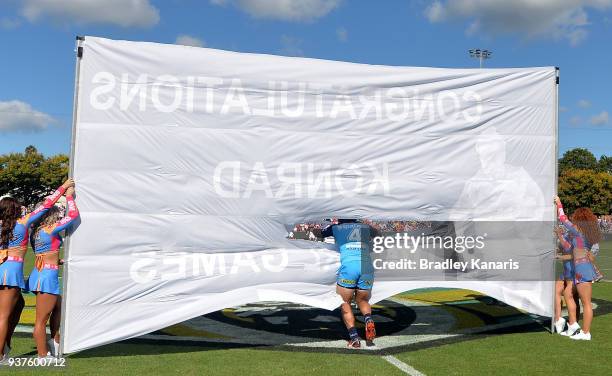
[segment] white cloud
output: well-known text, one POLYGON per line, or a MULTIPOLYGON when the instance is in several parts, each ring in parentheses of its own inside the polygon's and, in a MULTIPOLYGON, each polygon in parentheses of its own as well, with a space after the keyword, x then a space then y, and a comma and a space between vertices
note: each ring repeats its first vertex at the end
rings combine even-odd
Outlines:
POLYGON ((580 125, 582 122, 582 118, 578 116, 575 116, 571 118, 570 117, 569 121, 571 125, 580 125))
POLYGON ((13 19, 4 17, 0 19, 0 28, 10 30, 10 29, 14 29, 20 26, 21 22, 17 19, 13 19))
POLYGON ((567 38, 571 46, 574 47, 581 43, 582 41, 586 39, 588 33, 586 30, 582 29, 576 29, 572 31, 571 31, 567 34, 567 38))
POLYGON ((568 110, 568 108, 563 106, 560 106, 559 108, 559 112, 567 112, 568 110))
POLYGON ((336 34, 337 38, 340 42, 346 42, 348 39, 348 31, 343 27, 341 27, 336 30, 336 34))
POLYGON ((528 38, 546 37, 566 40, 574 47, 586 38, 588 34, 587 27, 590 23, 588 18, 587 9, 605 10, 612 7, 612 0, 515 0, 511 1, 489 0, 437 0, 426 8, 425 15, 431 23, 450 21, 465 20, 470 23, 466 30, 467 34, 476 34, 480 32, 487 34, 494 34, 514 33, 524 35, 528 38))
POLYGON ((156 25, 159 21, 159 12, 157 8, 150 4, 149 0, 77 0, 24 0, 21 7, 21 14, 32 23, 44 19, 50 19, 56 22, 67 24, 111 24, 126 27, 150 27, 156 25))
POLYGON ((0 133, 7 132, 36 132, 41 131, 47 128, 49 124, 55 123, 56 121, 52 116, 33 109, 30 104, 16 100, 10 101, 0 101, 0 133))
POLYGON ((342 0, 209 0, 213 5, 231 5, 243 11, 256 18, 262 18, 275 19, 287 21, 305 21, 303 22, 313 21, 326 15, 339 6, 342 0))
POLYGON ((602 112, 598 114, 591 117, 589 122, 593 125, 604 125, 609 123, 609 115, 607 111, 602 111, 602 112))
POLYGON ((583 108, 587 108, 591 106, 591 102, 587 100, 583 99, 582 99, 577 102, 577 103, 579 107, 583 108))
POLYGON ((199 47, 204 47, 206 44, 203 40, 196 37, 191 36, 189 35, 184 34, 177 36, 175 43, 176 44, 188 46, 199 47))
POLYGON ((425 11, 426 16, 430 22, 442 22, 447 18, 445 6, 439 1, 434 1, 425 11))
POLYGON ((287 35, 281 35, 281 45, 282 47, 280 51, 282 55, 293 56, 303 56, 304 53, 301 47, 301 40, 287 35))

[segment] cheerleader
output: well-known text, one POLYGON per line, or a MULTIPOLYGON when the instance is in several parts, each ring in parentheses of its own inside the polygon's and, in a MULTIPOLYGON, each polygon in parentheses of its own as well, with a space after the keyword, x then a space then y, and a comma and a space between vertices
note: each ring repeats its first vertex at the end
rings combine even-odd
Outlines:
POLYGON ((39 357, 57 356, 59 345, 60 299, 60 291, 58 274, 60 261, 59 250, 62 244, 60 233, 70 227, 79 216, 79 212, 73 197, 74 188, 70 187, 65 192, 67 204, 67 215, 62 218, 62 214, 56 206, 50 208, 38 222, 33 229, 30 241, 36 257, 34 266, 27 282, 28 290, 36 294, 36 315, 33 336, 35 340, 39 357), (51 337, 47 343, 46 326, 50 318, 50 325, 51 337))
POLYGON ((9 357, 11 338, 24 305, 21 289, 26 288, 23 272, 23 266, 24 256, 27 250, 28 238, 30 226, 44 215, 57 201, 68 188, 74 185, 73 181, 69 179, 50 196, 45 200, 43 204, 31 213, 23 215, 21 205, 15 198, 7 197, 0 200, 0 322, 0 349, 2 353, 0 363, 6 363, 9 357))
MULTIPOLYGON (((571 249, 571 256, 573 267, 573 281, 566 281, 566 284, 575 286, 583 308, 583 326, 581 329, 577 322, 571 323, 571 316, 569 326, 565 334, 576 340, 591 340, 591 335, 590 330, 593 317, 593 313, 591 304, 592 290, 592 283, 596 281, 601 277, 591 261, 592 257, 590 250, 593 244, 597 244, 601 239, 601 235, 597 222, 596 216, 587 208, 578 208, 572 215, 571 222, 565 214, 560 199, 555 197, 559 220, 568 231, 569 238, 564 242, 561 242, 563 247, 571 249)), ((566 303, 570 304, 567 296, 566 303)))

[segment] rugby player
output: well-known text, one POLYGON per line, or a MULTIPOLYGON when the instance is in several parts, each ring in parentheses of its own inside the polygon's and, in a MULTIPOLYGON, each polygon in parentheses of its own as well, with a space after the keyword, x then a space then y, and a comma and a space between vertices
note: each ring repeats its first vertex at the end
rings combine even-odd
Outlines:
POLYGON ((378 235, 377 230, 370 226, 359 222, 354 219, 338 219, 338 223, 330 225, 323 229, 320 234, 323 238, 334 236, 336 246, 340 254, 340 267, 337 274, 337 283, 336 290, 343 300, 341 308, 343 322, 348 330, 349 338, 347 346, 351 348, 361 348, 361 339, 355 327, 355 319, 350 302, 354 299, 364 317, 365 325, 365 336, 367 341, 372 341, 376 335, 374 322, 371 316, 371 308, 369 301, 374 280, 374 276, 371 258, 370 259, 371 240, 378 235))

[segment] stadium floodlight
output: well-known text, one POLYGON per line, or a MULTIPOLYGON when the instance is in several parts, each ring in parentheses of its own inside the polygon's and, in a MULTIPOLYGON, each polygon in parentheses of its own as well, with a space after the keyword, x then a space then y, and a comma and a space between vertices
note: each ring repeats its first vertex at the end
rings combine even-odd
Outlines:
POLYGON ((479 64, 481 69, 483 66, 483 61, 490 58, 492 53, 493 52, 485 49, 484 50, 478 49, 470 49, 469 51, 470 57, 479 59, 479 64))

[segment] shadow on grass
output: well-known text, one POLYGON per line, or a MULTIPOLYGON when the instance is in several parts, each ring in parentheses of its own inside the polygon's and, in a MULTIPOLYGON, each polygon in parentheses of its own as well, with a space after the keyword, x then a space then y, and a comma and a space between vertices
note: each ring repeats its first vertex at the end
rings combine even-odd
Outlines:
MULTIPOLYGON (((390 310, 393 302, 385 302, 384 307, 373 310, 376 316, 378 310, 387 311, 387 318, 402 313, 402 317, 380 326, 379 336, 392 336, 397 333, 410 335, 412 330, 419 328, 418 335, 439 334, 449 336, 415 343, 404 344, 400 342, 395 346, 375 350, 359 351, 335 347, 331 348, 296 346, 279 343, 270 345, 256 344, 243 344, 228 342, 211 342, 204 338, 200 340, 184 339, 167 335, 160 335, 156 338, 136 338, 69 355, 72 359, 181 353, 234 349, 251 349, 273 351, 327 353, 345 353, 365 355, 379 355, 394 354, 484 338, 496 335, 539 332, 545 335, 549 329, 549 319, 525 314, 511 307, 490 298, 474 295, 472 304, 461 304, 443 303, 438 306, 442 309, 459 310, 468 315, 478 318, 485 325, 459 330, 445 331, 432 325, 428 327, 411 327, 417 317, 427 319, 427 317, 418 316, 419 307, 402 306, 399 310, 390 310), (510 326, 503 326, 506 322, 510 326)), ((304 319, 318 314, 337 315, 339 312, 320 311, 314 308, 310 310, 301 310, 302 314, 295 316, 290 313, 285 312, 289 318, 286 322, 295 327, 290 331, 292 337, 297 339, 296 343, 304 343, 321 340, 313 337, 313 331, 302 329, 311 327, 304 319)), ((606 314, 612 311, 612 302, 601 300, 594 300, 598 305, 596 315, 606 314)), ((250 329, 259 326, 260 321, 255 318, 250 324, 238 319, 234 324, 238 329, 243 328, 250 329)), ((264 338, 268 332, 276 334, 284 330, 283 326, 276 328, 267 327, 263 324, 258 328, 264 338)), ((329 338, 329 333, 320 336, 330 340, 337 340, 342 338, 340 334, 343 328, 334 331, 334 338, 329 338)), ((249 317, 253 318, 258 315, 265 315, 265 311, 251 313, 249 317)), ((278 319, 283 311, 274 311, 274 317, 278 319)), ((331 328, 342 324, 339 321, 329 324, 331 328)), ((217 312, 205 317, 220 317, 217 312)), ((231 320, 226 320, 225 324, 229 324, 231 320)))
MULTIPOLYGON (((423 349, 506 334, 537 333, 548 334, 550 326, 550 318, 526 314, 493 298, 475 293, 466 296, 464 301, 425 300, 413 297, 403 298, 399 294, 394 300, 385 300, 373 306, 373 315, 377 323, 378 336, 390 338, 401 335, 404 339, 383 349, 358 351, 336 347, 330 348, 299 346, 314 342, 336 341, 344 338, 346 332, 338 310, 330 311, 288 303, 256 304, 215 312, 193 320, 186 328, 220 334, 228 338, 227 342, 194 336, 188 337, 173 335, 172 331, 162 330, 152 333, 154 337, 140 337, 83 351, 69 356, 75 359, 143 355, 151 355, 237 349, 277 350, 290 352, 345 353, 365 355, 383 355, 423 349), (432 338, 412 343, 405 338, 418 335, 432 338)), ((609 314, 612 310, 612 300, 592 299, 598 306, 594 311, 595 317, 609 314)), ((598 295, 609 299, 612 285, 598 284, 598 295)), ((32 342, 31 352, 23 355, 35 355, 35 349, 32 342)), ((19 337, 32 338, 27 334, 15 334, 19 337)), ((363 329, 358 322, 359 331, 363 329)))
MULTIPOLYGON (((489 297, 473 296, 479 303, 467 304, 441 304, 448 308, 459 309, 476 316, 484 322, 484 326, 473 328, 473 331, 444 332, 439 329, 433 328, 421 334, 448 334, 448 337, 396 346, 379 350, 357 351, 349 349, 294 346, 280 344, 274 345, 226 343, 188 340, 183 340, 169 336, 165 340, 162 335, 159 339, 136 338, 81 352, 70 356, 70 358, 90 358, 139 355, 152 355, 234 349, 251 349, 269 351, 304 352, 317 353, 335 353, 361 355, 389 355, 469 341, 507 334, 538 333, 549 336, 549 329, 550 319, 531 315, 527 315, 516 309, 489 297), (495 319, 492 313, 501 309, 507 310, 508 314, 501 319, 495 319), (509 318, 520 321, 520 324, 508 326, 501 325, 509 318)), ((612 302, 600 299, 592 299, 598 306, 594 312, 595 316, 607 315, 612 312, 612 302)), ((387 336, 408 328, 402 324, 395 328, 388 326, 380 335, 387 336)), ((292 336, 301 336, 305 343, 313 339, 311 331, 306 337, 307 332, 294 330, 292 336)), ((412 324, 415 316, 413 312, 411 320, 412 324)), ((262 331, 261 335, 265 336, 266 332, 262 331)))
POLYGON ((180 353, 198 352, 214 350, 221 350, 247 348, 255 348, 259 346, 251 345, 224 343, 217 343, 194 341, 170 341, 136 338, 111 344, 69 355, 69 358, 75 359, 84 358, 114 357, 121 356, 146 355, 152 355, 180 353))

